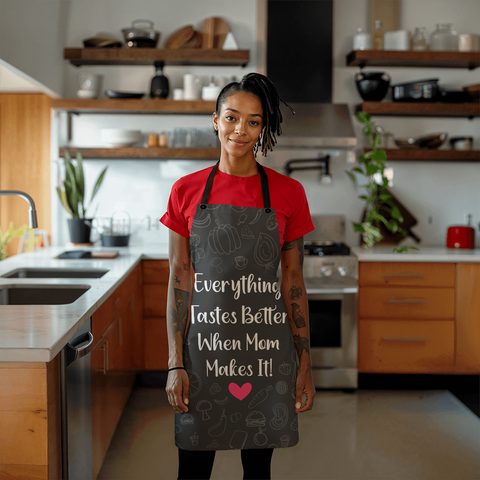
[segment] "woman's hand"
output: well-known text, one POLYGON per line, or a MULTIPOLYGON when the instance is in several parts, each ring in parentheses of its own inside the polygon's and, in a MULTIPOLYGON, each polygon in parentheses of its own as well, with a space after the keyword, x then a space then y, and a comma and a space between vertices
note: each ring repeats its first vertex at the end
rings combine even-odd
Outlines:
POLYGON ((186 371, 182 369, 169 371, 166 388, 168 400, 176 412, 184 413, 188 411, 189 380, 186 371))
POLYGON ((302 368, 298 373, 296 385, 296 412, 299 413, 307 411, 312 409, 314 401, 315 391, 311 368, 302 371, 302 368), (306 400, 305 405, 302 406, 302 396, 303 392, 306 396, 306 400))

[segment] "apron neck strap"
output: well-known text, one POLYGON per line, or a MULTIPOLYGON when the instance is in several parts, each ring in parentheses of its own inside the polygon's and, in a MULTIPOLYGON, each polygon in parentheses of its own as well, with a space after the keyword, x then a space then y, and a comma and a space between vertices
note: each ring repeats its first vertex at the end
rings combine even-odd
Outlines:
MULTIPOLYGON (((263 167, 257 161, 257 167, 260 175, 262 192, 264 208, 270 208, 271 206, 270 199, 268 182, 268 178, 266 173, 263 167)), ((201 204, 208 204, 208 200, 213 183, 214 176, 217 170, 220 161, 218 161, 210 173, 206 183, 202 197, 201 204)))

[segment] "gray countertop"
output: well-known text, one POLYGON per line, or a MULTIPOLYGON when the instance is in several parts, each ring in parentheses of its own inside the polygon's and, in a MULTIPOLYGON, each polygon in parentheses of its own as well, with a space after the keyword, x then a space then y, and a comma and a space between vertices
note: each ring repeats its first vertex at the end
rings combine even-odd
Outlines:
POLYGON ((103 250, 107 251, 118 250, 120 254, 116 259, 93 259, 61 260, 53 258, 60 253, 74 248, 51 247, 30 253, 25 253, 0 261, 0 276, 18 268, 35 267, 81 269, 104 269, 109 271, 103 277, 96 279, 84 278, 70 279, 0 278, 0 287, 12 285, 67 285, 75 287, 89 287, 88 291, 71 304, 61 305, 0 305, 0 361, 37 362, 47 362, 53 359, 89 318, 125 279, 138 263, 144 259, 168 259, 168 244, 115 248, 109 247, 88 249, 94 251, 103 250))
MULTIPOLYGON (((109 271, 103 277, 96 279, 81 278, 73 279, 28 279, 0 278, 0 286, 17 285, 67 285, 73 287, 87 287, 88 291, 71 304, 61 305, 0 305, 0 361, 37 362, 47 362, 53 359, 89 318, 124 280, 133 269, 141 260, 148 259, 159 260, 168 258, 168 244, 155 244, 116 248, 107 247, 88 249, 94 251, 103 250, 108 251, 117 250, 121 253, 116 259, 93 259, 61 260, 53 258, 63 251, 73 249, 64 247, 50 247, 34 252, 21 254, 0 262, 0 276, 18 268, 35 267, 82 269, 104 269, 109 271)), ((420 251, 400 254, 392 253, 392 247, 378 247, 367 250, 354 246, 353 251, 360 261, 447 262, 480 262, 480 249, 470 250, 450 250, 439 247, 422 247, 420 251)))
POLYGON ((363 247, 354 247, 350 250, 358 257, 359 262, 432 262, 465 263, 480 263, 480 248, 472 249, 448 249, 444 247, 419 247, 419 251, 410 250, 404 253, 393 253, 393 246, 388 247, 375 247, 367 249, 363 247))

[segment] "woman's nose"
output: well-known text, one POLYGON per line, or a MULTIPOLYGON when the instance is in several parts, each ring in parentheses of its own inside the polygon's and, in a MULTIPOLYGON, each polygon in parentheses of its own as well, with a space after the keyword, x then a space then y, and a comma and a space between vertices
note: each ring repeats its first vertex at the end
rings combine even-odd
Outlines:
POLYGON ((245 123, 243 122, 238 122, 235 127, 235 133, 239 135, 241 135, 245 134, 245 123))

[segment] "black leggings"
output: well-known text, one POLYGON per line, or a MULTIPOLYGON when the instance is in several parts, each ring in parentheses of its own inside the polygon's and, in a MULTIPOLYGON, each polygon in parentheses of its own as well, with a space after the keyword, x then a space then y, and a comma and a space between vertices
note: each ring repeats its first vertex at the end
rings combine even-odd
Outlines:
MULTIPOLYGON (((178 480, 206 480, 210 479, 211 474, 215 457, 215 451, 191 451, 179 449, 179 467, 178 480)), ((241 450, 241 458, 244 471, 243 480, 271 480, 271 460, 274 449, 252 449, 250 450, 241 450)))

